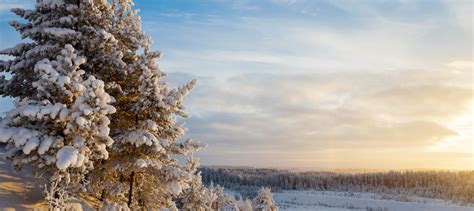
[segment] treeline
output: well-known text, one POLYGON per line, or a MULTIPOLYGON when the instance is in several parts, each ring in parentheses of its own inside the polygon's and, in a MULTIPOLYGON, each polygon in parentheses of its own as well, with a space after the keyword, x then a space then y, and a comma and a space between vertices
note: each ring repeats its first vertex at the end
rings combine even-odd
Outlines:
POLYGON ((372 173, 359 173, 355 174, 345 173, 323 172, 293 172, 285 170, 267 169, 239 168, 230 168, 202 167, 201 169, 204 183, 208 184, 212 182, 216 183, 228 188, 239 189, 243 187, 259 187, 263 186, 270 187, 274 190, 308 190, 331 191, 366 192, 406 195, 441 199, 467 203, 474 203, 474 171, 396 171, 372 173))

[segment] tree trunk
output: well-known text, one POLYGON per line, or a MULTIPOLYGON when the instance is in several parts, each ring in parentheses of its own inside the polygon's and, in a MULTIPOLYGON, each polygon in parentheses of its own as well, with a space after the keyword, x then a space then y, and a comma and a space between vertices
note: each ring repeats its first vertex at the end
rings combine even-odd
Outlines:
POLYGON ((132 201, 133 195, 133 191, 134 179, 135 173, 136 172, 132 171, 130 177, 130 186, 128 200, 128 205, 130 208, 132 201))
POLYGON ((104 188, 101 193, 100 200, 100 201, 104 201, 106 193, 105 194, 106 190, 104 188))

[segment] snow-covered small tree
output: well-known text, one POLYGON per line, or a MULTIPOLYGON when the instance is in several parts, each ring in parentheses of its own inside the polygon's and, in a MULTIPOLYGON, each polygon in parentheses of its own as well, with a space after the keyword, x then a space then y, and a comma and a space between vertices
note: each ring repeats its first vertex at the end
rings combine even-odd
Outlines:
POLYGON ((216 199, 212 202, 211 208, 217 210, 225 209, 227 210, 231 210, 236 209, 236 199, 232 196, 225 192, 223 187, 222 186, 211 183, 209 187, 210 191, 214 193, 216 195, 216 199))
POLYGON ((194 174, 188 189, 185 189, 179 197, 178 203, 181 210, 192 211, 206 211, 211 209, 213 202, 217 200, 218 195, 210 189, 206 187, 202 184, 202 179, 200 173, 196 173, 198 174, 194 174))
POLYGON ((237 200, 232 196, 224 192, 224 190, 221 186, 212 184, 208 187, 205 187, 202 183, 200 172, 194 175, 194 176, 189 188, 184 191, 179 197, 179 210, 196 211, 206 211, 210 210, 231 211, 253 211, 252 202, 248 199, 242 200, 244 199, 237 200))
POLYGON ((278 210, 273 198, 273 194, 272 194, 270 189, 268 188, 262 187, 258 192, 257 196, 252 200, 252 205, 254 210, 259 211, 274 211, 278 210))
POLYGON ((239 211, 253 211, 252 202, 248 199, 244 199, 246 200, 241 199, 236 202, 236 206, 237 206, 239 211))

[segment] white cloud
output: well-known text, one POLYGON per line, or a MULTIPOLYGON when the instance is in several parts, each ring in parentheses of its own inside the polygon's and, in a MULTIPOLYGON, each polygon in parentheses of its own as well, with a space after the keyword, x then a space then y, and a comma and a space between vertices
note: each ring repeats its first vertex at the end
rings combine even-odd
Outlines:
MULTIPOLYGON (((282 165, 308 165, 296 162, 301 153, 312 153, 312 159, 326 159, 321 155, 329 149, 342 158, 340 152, 350 148, 353 153, 360 153, 366 150, 396 150, 409 149, 414 153, 426 154, 428 149, 452 138, 461 139, 462 144, 472 139, 472 135, 458 127, 453 127, 452 122, 461 115, 465 115, 472 100, 470 84, 460 84, 452 85, 451 81, 456 81, 459 75, 446 69, 438 71, 416 70, 370 73, 366 72, 348 73, 290 74, 248 74, 232 77, 225 80, 213 78, 198 78, 198 86, 191 95, 187 103, 193 117, 187 121, 190 131, 189 136, 209 144, 210 148, 203 150, 204 163, 215 164, 210 158, 219 157, 219 162, 238 165, 251 165, 256 163, 251 161, 257 159, 259 165, 272 165, 277 158, 282 165), (236 150, 241 153, 233 154, 236 150), (244 155, 246 159, 239 159, 244 155)), ((450 148, 437 152, 454 152, 450 148)), ((335 157, 331 162, 340 163, 335 157)), ((187 77, 181 74, 180 78, 187 77)))
POLYGON ((469 60, 455 60, 457 61, 453 61, 447 64, 448 67, 457 68, 455 69, 470 70, 474 70, 474 62, 469 60))
POLYGON ((456 24, 464 28, 465 29, 465 33, 468 33, 472 35, 473 19, 473 11, 474 5, 473 1, 469 0, 461 0, 457 1, 449 0, 443 0, 443 1, 448 7, 451 11, 455 18, 456 18, 457 22, 456 24))

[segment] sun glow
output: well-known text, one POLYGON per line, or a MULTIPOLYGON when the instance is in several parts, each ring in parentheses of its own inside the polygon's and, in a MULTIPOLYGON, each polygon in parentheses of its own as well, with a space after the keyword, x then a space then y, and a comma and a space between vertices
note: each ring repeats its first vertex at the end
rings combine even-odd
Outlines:
POLYGON ((448 124, 448 128, 455 130, 459 135, 449 137, 442 140, 429 148, 429 151, 436 152, 444 152, 449 153, 457 157, 463 157, 466 162, 460 166, 466 169, 474 169, 474 138, 473 134, 474 128, 474 100, 471 101, 469 109, 465 113, 461 114, 458 118, 456 118, 448 124))

